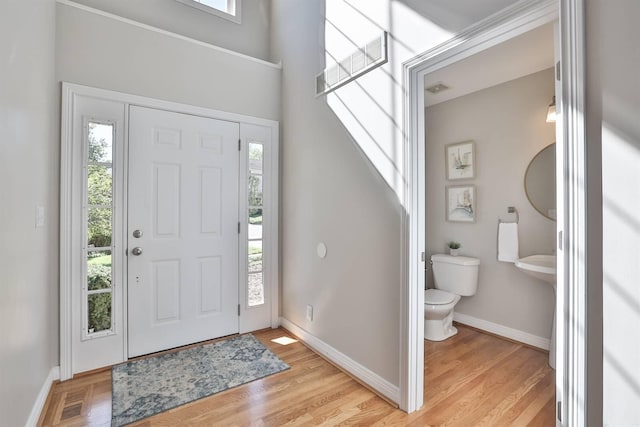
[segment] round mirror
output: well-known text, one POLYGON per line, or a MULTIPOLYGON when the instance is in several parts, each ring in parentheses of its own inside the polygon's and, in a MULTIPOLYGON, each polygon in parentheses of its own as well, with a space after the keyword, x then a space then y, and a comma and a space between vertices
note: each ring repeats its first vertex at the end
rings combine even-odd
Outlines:
POLYGON ((532 206, 545 217, 555 221, 556 217, 556 206, 555 208, 556 192, 555 142, 540 151, 531 161, 525 174, 524 186, 527 197, 532 206))

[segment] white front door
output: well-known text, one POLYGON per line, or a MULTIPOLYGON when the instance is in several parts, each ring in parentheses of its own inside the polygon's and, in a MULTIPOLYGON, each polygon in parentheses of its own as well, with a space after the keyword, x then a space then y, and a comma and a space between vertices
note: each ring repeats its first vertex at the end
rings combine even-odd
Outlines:
POLYGON ((239 183, 239 124, 231 122, 131 105, 129 114, 128 205, 128 356, 132 357, 235 333, 239 330, 238 303, 239 239, 238 235, 239 183))

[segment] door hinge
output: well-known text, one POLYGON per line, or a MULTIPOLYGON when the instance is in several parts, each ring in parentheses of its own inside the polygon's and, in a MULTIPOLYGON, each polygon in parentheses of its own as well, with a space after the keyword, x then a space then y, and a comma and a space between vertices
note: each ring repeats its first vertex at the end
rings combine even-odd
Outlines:
POLYGON ((238 316, 240 316, 240 311, 241 307, 240 304, 238 304, 237 309, 238 316))
POLYGON ((421 252, 421 262, 425 262, 425 252, 421 252))
POLYGON ((561 229, 558 233, 558 249, 562 251, 563 249, 563 232, 561 229))
POLYGON ((557 404, 557 417, 560 422, 562 422, 562 412, 561 401, 558 401, 557 404))
POLYGON ((560 62, 559 60, 556 64, 556 80, 559 81, 561 80, 561 73, 560 62))
POLYGON ((238 139, 238 151, 241 151, 241 139, 238 139))
POLYGON ((239 235, 241 231, 241 224, 239 221, 237 225, 237 231, 239 235))

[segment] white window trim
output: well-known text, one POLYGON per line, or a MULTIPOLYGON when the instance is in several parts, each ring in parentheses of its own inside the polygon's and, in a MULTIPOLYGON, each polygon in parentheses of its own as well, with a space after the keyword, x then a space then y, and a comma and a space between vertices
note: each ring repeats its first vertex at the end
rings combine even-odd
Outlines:
MULTIPOLYGON (((112 202, 111 206, 112 214, 112 243, 109 249, 112 256, 112 267, 111 271, 112 285, 110 292, 112 296, 111 328, 103 331, 88 333, 88 320, 89 316, 88 299, 89 294, 88 279, 88 266, 86 261, 82 263, 82 279, 83 284, 81 313, 82 325, 81 340, 84 341, 117 334, 116 325, 116 294, 117 276, 120 272, 121 264, 115 255, 116 244, 118 240, 117 236, 118 230, 115 225, 119 226, 117 219, 116 200, 119 195, 116 191, 120 188, 119 181, 116 151, 123 149, 117 143, 116 128, 117 122, 109 119, 103 120, 94 117, 84 116, 82 126, 82 144, 81 151, 83 164, 82 173, 83 180, 82 189, 82 203, 87 205, 82 210, 82 248, 83 256, 86 257, 88 252, 86 245, 88 241, 88 198, 89 194, 88 179, 88 171, 89 123, 94 123, 112 126, 112 161, 110 165, 112 172, 112 202)), ((105 248, 96 248, 100 250, 108 250, 105 248)))
POLYGON ((228 20, 241 25, 241 13, 242 9, 241 4, 242 0, 227 0, 227 8, 230 12, 223 11, 207 5, 198 2, 193 0, 176 0, 179 2, 202 11, 228 20))

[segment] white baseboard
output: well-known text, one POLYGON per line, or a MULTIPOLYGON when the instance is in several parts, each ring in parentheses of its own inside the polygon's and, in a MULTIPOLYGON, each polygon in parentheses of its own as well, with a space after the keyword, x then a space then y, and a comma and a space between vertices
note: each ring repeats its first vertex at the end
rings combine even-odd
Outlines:
POLYGON ((36 427, 42 411, 46 402, 51 386, 53 382, 60 379, 60 370, 59 366, 54 366, 56 367, 52 367, 45 381, 42 386, 30 413, 29 417, 24 427, 36 427))
POLYGON ((295 335, 316 352, 329 360, 391 401, 397 403, 400 401, 400 391, 398 386, 392 384, 375 373, 347 356, 313 335, 284 318, 281 318, 280 322, 283 327, 295 335))
POLYGON ((460 323, 479 329, 516 341, 536 347, 548 351, 550 347, 550 339, 541 337, 515 329, 460 313, 454 312, 454 320, 460 323))

